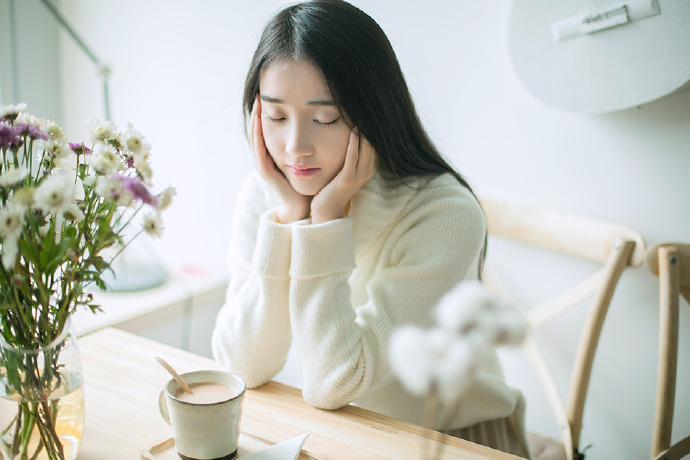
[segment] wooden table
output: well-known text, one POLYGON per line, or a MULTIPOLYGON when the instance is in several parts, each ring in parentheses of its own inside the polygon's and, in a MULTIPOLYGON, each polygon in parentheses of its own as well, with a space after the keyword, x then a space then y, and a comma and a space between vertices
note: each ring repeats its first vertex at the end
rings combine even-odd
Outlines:
MULTIPOLYGON (((79 338, 85 378, 86 426, 79 460, 139 459, 142 451, 169 438, 172 430, 161 419, 157 405, 159 391, 170 378, 166 371, 153 360, 155 356, 162 356, 181 373, 201 369, 217 369, 218 365, 212 360, 113 328, 107 328, 79 338)), ((310 431, 299 459, 314 459, 360 460, 367 459, 423 459, 422 452, 440 440, 445 443, 442 459, 516 459, 516 457, 359 408, 350 406, 334 411, 319 410, 308 405, 303 399, 299 390, 282 384, 272 382, 259 388, 247 391, 243 413, 239 457, 310 431)))

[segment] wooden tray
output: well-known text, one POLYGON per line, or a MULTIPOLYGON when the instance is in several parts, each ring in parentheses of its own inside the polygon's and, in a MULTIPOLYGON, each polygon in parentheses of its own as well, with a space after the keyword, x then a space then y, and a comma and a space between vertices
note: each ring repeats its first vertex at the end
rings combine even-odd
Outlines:
MULTIPOLYGON (((171 437, 163 441, 150 446, 140 452, 140 456, 141 460, 180 460, 175 447, 174 437, 171 437)), ((240 434, 238 454, 237 458, 239 459, 247 455, 274 445, 275 444, 267 440, 251 434, 244 432, 240 434)))

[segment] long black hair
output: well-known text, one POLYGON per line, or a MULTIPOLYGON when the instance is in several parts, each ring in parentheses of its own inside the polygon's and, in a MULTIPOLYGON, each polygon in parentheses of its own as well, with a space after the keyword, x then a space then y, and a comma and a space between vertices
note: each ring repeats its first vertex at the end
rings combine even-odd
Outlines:
POLYGON ((403 182, 409 177, 449 173, 474 194, 465 179, 449 165, 434 145, 422 125, 394 51, 385 33, 371 17, 356 7, 342 0, 312 0, 289 6, 274 15, 265 27, 254 55, 246 78, 243 100, 243 114, 246 127, 259 86, 261 70, 273 62, 288 60, 300 60, 310 63, 320 70, 336 104, 351 122, 374 147, 377 157, 377 168, 386 179, 403 182))
POLYGON ((245 123, 250 114, 255 97, 259 90, 260 71, 274 61, 290 59, 308 61, 322 72, 336 104, 375 148, 378 159, 378 168, 387 178, 403 179, 407 177, 448 172, 465 186, 470 188, 466 181, 443 158, 426 133, 419 118, 392 46, 380 26, 369 16, 354 6, 342 0, 314 0, 289 6, 275 15, 265 27, 246 78, 243 105, 245 123))

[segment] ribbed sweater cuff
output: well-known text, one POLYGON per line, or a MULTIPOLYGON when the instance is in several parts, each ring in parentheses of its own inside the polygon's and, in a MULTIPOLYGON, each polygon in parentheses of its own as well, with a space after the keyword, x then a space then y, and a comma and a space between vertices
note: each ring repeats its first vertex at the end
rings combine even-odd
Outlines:
POLYGON ((321 224, 303 225, 293 225, 292 230, 292 250, 290 268, 290 277, 295 278, 311 278, 340 272, 351 271, 356 267, 354 253, 353 223, 351 218, 343 218, 321 224))
POLYGON ((269 210, 260 217, 256 248, 253 265, 257 267, 258 273, 262 276, 270 278, 288 278, 289 274, 291 251, 291 230, 289 225, 280 224, 275 221, 276 210, 269 210))

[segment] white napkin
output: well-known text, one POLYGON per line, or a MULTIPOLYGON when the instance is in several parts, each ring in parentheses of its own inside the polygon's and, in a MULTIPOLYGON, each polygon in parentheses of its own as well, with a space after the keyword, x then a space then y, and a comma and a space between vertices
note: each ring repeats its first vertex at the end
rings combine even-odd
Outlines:
POLYGON ((277 444, 257 452, 242 457, 238 460, 297 460, 302 449, 303 445, 310 433, 308 432, 304 434, 277 444))

